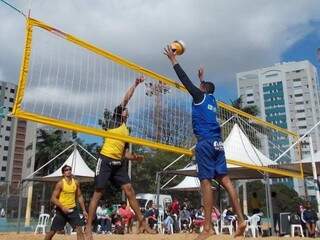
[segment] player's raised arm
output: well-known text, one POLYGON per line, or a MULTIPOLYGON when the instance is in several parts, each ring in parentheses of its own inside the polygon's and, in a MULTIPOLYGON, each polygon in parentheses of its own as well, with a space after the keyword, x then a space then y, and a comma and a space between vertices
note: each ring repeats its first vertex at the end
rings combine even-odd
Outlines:
POLYGON ((178 77, 182 83, 186 88, 188 91, 192 96, 195 103, 198 103, 202 101, 204 96, 200 89, 195 86, 181 67, 176 59, 176 55, 175 54, 172 50, 171 46, 168 45, 164 50, 164 54, 168 57, 171 62, 176 73, 178 77))

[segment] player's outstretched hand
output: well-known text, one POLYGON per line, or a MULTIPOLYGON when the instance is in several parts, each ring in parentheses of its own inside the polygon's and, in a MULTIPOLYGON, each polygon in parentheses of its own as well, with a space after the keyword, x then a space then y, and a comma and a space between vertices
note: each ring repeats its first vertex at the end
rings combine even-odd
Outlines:
POLYGON ((163 52, 169 59, 172 63, 173 65, 177 63, 176 56, 173 51, 170 45, 169 46, 168 44, 166 48, 164 48, 164 52, 163 52))
POLYGON ((198 76, 200 81, 202 82, 204 79, 204 68, 201 66, 198 70, 198 76))
POLYGON ((144 160, 144 156, 142 155, 137 154, 133 153, 132 156, 133 159, 131 160, 136 161, 143 161, 144 160))
POLYGON ((142 74, 141 76, 136 78, 135 82, 135 86, 137 86, 141 83, 144 82, 145 78, 142 74))

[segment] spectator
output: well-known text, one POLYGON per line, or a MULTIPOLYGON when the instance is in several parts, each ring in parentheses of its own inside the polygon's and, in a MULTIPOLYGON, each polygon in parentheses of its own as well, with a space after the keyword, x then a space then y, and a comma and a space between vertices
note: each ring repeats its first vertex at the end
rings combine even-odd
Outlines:
POLYGON ((228 222, 229 223, 234 222, 236 219, 236 215, 233 213, 232 208, 231 206, 226 206, 228 207, 224 210, 222 216, 223 214, 223 220, 228 222))
POLYGON ((108 234, 111 233, 111 219, 109 215, 108 216, 108 211, 104 203, 100 208, 100 206, 98 207, 96 212, 97 216, 98 224, 100 224, 101 228, 101 230, 103 234, 108 233, 108 234))
POLYGON ((171 206, 171 213, 177 215, 175 216, 179 216, 180 206, 180 204, 177 198, 174 198, 174 200, 171 206))
POLYGON ((201 227, 204 225, 205 216, 204 215, 204 209, 203 205, 196 211, 194 223, 195 226, 200 228, 201 227))
POLYGON ((250 199, 250 203, 252 211, 252 214, 256 214, 261 212, 261 205, 256 192, 253 192, 252 194, 252 198, 250 199))
POLYGON ((191 216, 190 212, 187 208, 187 205, 184 205, 183 209, 180 212, 180 221, 182 226, 188 226, 190 223, 191 216))
POLYGON ((169 206, 166 210, 164 214, 164 219, 163 224, 165 233, 170 233, 171 229, 170 229, 173 225, 174 221, 171 215, 170 210, 171 212, 171 207, 169 206))
POLYGON ((312 208, 311 204, 308 200, 305 205, 305 210, 304 210, 302 215, 302 219, 305 223, 308 231, 308 233, 310 237, 315 237, 315 229, 316 223, 318 219, 317 214, 312 208))
POLYGON ((148 224, 149 224, 150 228, 153 229, 155 224, 157 224, 158 220, 158 216, 159 214, 158 210, 152 200, 150 200, 147 205, 147 207, 144 215, 148 224))
POLYGON ((133 219, 134 215, 130 208, 130 207, 127 206, 127 202, 122 200, 121 205, 118 211, 118 212, 122 219, 122 223, 124 230, 126 225, 127 227, 127 233, 133 232, 132 231, 133 219))
POLYGON ((271 195, 272 206, 273 212, 273 222, 274 228, 276 233, 279 233, 280 225, 280 213, 281 209, 280 207, 280 203, 277 197, 277 193, 276 192, 272 192, 271 195))
POLYGON ((211 218, 212 218, 212 222, 217 222, 219 220, 221 215, 218 209, 214 206, 213 206, 211 218))
POLYGON ((191 203, 189 199, 186 197, 185 197, 182 205, 182 209, 183 207, 187 207, 185 208, 190 211, 191 207, 191 203))

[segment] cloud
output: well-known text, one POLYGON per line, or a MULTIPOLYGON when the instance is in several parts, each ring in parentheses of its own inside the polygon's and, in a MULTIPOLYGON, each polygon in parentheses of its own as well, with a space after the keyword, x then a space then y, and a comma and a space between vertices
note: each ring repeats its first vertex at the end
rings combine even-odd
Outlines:
MULTIPOLYGON (((206 67, 207 76, 218 82, 234 82, 236 72, 267 66, 279 61, 281 54, 293 44, 315 29, 310 21, 319 21, 320 16, 317 11, 320 7, 320 2, 316 0, 305 1, 295 0, 289 2, 276 0, 242 1, 231 0, 225 1, 197 1, 193 0, 155 1, 140 0, 115 1, 68 1, 58 0, 53 2, 40 0, 14 2, 17 7, 26 11, 30 6, 32 16, 89 41, 124 57, 132 60, 157 72, 176 78, 167 60, 162 54, 162 50, 165 45, 175 39, 183 39, 187 45, 187 52, 180 59, 189 74, 194 78, 197 67, 201 64, 206 67)), ((20 16, 5 6, 1 6, 0 12, 3 22, 0 30, 1 50, 0 63, 4 71, 5 78, 12 82, 17 82, 19 69, 23 46, 23 33, 24 21, 20 16)))

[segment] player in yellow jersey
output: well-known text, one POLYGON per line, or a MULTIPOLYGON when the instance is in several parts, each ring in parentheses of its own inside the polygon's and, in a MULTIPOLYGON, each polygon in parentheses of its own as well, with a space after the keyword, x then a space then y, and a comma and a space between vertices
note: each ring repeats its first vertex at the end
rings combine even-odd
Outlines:
POLYGON ((83 240, 84 237, 81 226, 82 225, 80 217, 79 212, 76 206, 76 200, 77 198, 84 215, 87 219, 87 213, 85 208, 84 201, 80 188, 79 182, 73 178, 72 172, 72 168, 67 165, 63 165, 62 170, 63 178, 57 183, 51 197, 51 202, 56 205, 56 213, 54 217, 52 222, 51 229, 45 236, 45 240, 51 240, 55 233, 63 230, 67 222, 77 231, 77 240, 83 240))
MULTIPOLYGON (((143 232, 154 233, 147 224, 140 210, 139 204, 136 199, 135 193, 128 175, 127 169, 124 158, 135 161, 142 161, 144 157, 128 151, 127 144, 122 141, 106 138, 102 147, 96 168, 95 185, 95 190, 90 202, 88 216, 88 220, 86 225, 85 234, 87 240, 92 240, 92 226, 98 203, 102 196, 104 191, 107 186, 109 181, 113 184, 121 188, 125 193, 129 201, 131 207, 135 213, 139 224, 138 232, 143 232)), ((135 80, 134 84, 128 89, 121 104, 117 106, 114 110, 112 118, 112 128, 107 130, 108 132, 120 135, 129 136, 129 130, 126 124, 128 116, 127 104, 133 95, 136 88, 139 84, 143 82, 145 78, 142 76, 135 80)))

